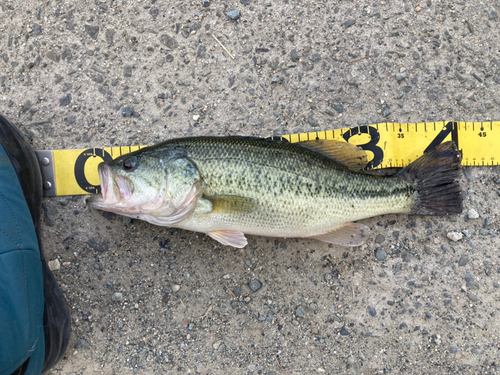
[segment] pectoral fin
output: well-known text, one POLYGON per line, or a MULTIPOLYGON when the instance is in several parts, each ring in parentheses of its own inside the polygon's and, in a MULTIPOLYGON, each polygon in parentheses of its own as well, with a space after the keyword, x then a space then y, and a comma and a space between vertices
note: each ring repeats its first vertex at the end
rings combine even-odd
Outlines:
POLYGON ((212 238, 224 245, 231 246, 238 248, 242 248, 246 246, 248 242, 245 236, 241 231, 233 230, 217 230, 219 231, 214 231, 206 233, 208 235, 212 238))
POLYGON ((207 200, 211 203, 212 207, 210 213, 213 214, 233 214, 237 213, 250 212, 255 209, 255 202, 253 199, 244 197, 227 195, 221 195, 217 196, 212 196, 202 198, 207 200))
POLYGON ((344 246, 352 247, 361 245, 367 239, 369 232, 369 228, 363 224, 353 223, 346 223, 340 227, 330 232, 321 235, 310 237, 324 242, 344 246))
POLYGON ((319 153, 334 160, 347 167, 354 170, 361 170, 367 165, 368 161, 366 152, 360 148, 347 142, 332 140, 318 140, 306 141, 298 143, 298 145, 319 153))

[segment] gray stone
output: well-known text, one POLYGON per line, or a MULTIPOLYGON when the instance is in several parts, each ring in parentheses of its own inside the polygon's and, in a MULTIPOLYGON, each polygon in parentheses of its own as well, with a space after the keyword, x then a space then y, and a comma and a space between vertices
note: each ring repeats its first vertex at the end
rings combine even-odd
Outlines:
POLYGON ((384 250, 380 249, 377 249, 375 253, 376 258, 381 261, 385 260, 387 256, 387 254, 384 250))
POLYGON ((61 57, 60 54, 53 51, 47 51, 45 55, 47 58, 56 62, 59 62, 61 57))
POLYGON ((203 0, 203 7, 208 7, 210 4, 210 0, 203 0))
POLYGON ((344 21, 346 22, 342 23, 342 26, 346 29, 352 26, 356 23, 356 21, 352 19, 353 20, 344 21))
POLYGON ((33 105, 31 101, 30 102, 29 100, 25 102, 21 107, 21 112, 24 113, 28 111, 32 106, 33 105))
POLYGON ((41 25, 37 24, 34 24, 33 26, 34 34, 37 35, 41 35, 43 30, 42 29, 41 25))
POLYGON ((295 314, 297 315, 295 316, 301 317, 305 317, 306 313, 304 309, 303 309, 301 305, 299 305, 296 309, 295 314))
POLYGON ((449 348, 449 352, 454 354, 458 352, 458 347, 456 346, 450 346, 449 348))
POLYGON ((375 308, 370 306, 367 307, 367 313, 368 311, 369 315, 373 317, 376 316, 377 313, 375 308))
POLYGON ((90 247, 99 252, 104 252, 108 250, 109 248, 109 240, 100 238, 92 238, 87 241, 87 243, 90 247))
POLYGON ((65 120, 65 124, 68 125, 74 124, 76 121, 76 116, 68 116, 65 120))
POLYGON ((240 11, 238 10, 232 10, 227 13, 227 17, 228 17, 232 20, 238 20, 240 17, 240 11))
POLYGON ((127 116, 132 116, 134 112, 133 108, 129 106, 126 106, 122 108, 122 116, 129 117, 127 116))
POLYGON ((317 63, 321 61, 321 54, 317 53, 314 53, 310 58, 310 59, 313 63, 317 63))
POLYGON ((248 284, 250 288, 253 292, 257 292, 261 287, 262 286, 259 280, 255 279, 249 282, 251 283, 248 284))
POLYGON ((111 298, 112 298, 113 301, 118 302, 116 301, 121 301, 123 298, 123 294, 119 292, 117 292, 113 294, 111 298))
POLYGON ((69 62, 71 61, 73 56, 70 48, 65 48, 62 53, 62 60, 67 60, 65 61, 69 62))
POLYGON ((468 298, 473 302, 478 302, 480 299, 478 295, 478 294, 471 292, 468 293, 468 298))
POLYGON ((109 45, 113 44, 114 40, 114 38, 116 31, 113 29, 107 29, 105 33, 105 37, 107 42, 109 45))
POLYGON ((132 75, 133 65, 125 65, 124 68, 124 77, 131 77, 132 75))
POLYGON ((296 50, 297 49, 292 49, 290 55, 291 61, 294 62, 298 62, 299 60, 299 56, 296 50))
POLYGON ((173 37, 167 34, 163 34, 160 38, 161 42, 168 48, 172 50, 177 48, 178 47, 178 43, 176 39, 173 37))
POLYGON ((61 98, 60 99, 60 106, 67 106, 71 103, 72 99, 72 97, 70 93, 68 93, 68 94, 61 98))
POLYGON ((469 269, 468 271, 467 269, 465 278, 466 284, 466 286, 469 287, 473 286, 475 283, 475 279, 473 274, 469 269))
POLYGON ((458 266, 461 267, 462 267, 469 263, 470 259, 470 258, 468 254, 462 254, 458 262, 458 266))
POLYGON ((174 59, 173 55, 171 54, 167 54, 165 57, 166 62, 170 62, 169 63, 173 61, 174 59))
POLYGON ((384 242, 386 237, 381 234, 377 234, 375 238, 375 243, 380 244, 384 242))
POLYGON ((149 13, 149 14, 155 18, 158 16, 159 12, 159 8, 155 6, 154 6, 150 8, 149 13))
POLYGON ((96 41, 99 30, 99 26, 87 25, 85 25, 85 30, 88 35, 93 39, 96 41))
POLYGON ((344 109, 343 105, 337 104, 333 104, 332 107, 336 112, 340 114, 343 113, 344 109))
POLYGON ((404 71, 403 73, 397 73, 396 76, 397 81, 400 81, 407 77, 407 75, 404 71))
POLYGON ((90 345, 89 344, 85 339, 79 338, 76 342, 74 346, 74 349, 90 349, 90 345))

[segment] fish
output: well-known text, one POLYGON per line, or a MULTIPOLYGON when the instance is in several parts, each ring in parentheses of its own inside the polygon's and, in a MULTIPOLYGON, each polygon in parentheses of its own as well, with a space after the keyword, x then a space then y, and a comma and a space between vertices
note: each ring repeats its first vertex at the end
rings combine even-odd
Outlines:
POLYGON ((383 177, 366 172, 367 156, 365 151, 350 143, 332 140, 318 140, 296 143, 259 138, 231 136, 227 137, 194 137, 173 139, 121 156, 114 160, 101 163, 98 168, 102 193, 89 198, 88 204, 93 208, 147 221, 155 225, 179 228, 204 233, 224 245, 241 248, 249 244, 245 235, 274 237, 316 239, 330 244, 352 247, 362 245, 369 236, 369 227, 356 221, 385 214, 449 215, 462 213, 462 196, 460 186, 461 155, 453 142, 446 142, 429 151, 395 175, 383 177))

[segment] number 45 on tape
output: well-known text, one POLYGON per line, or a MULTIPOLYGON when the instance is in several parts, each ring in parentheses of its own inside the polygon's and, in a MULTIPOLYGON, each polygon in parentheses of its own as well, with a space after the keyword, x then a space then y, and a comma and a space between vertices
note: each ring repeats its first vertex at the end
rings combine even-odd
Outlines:
MULTIPOLYGON (((500 149, 497 145, 500 140, 500 122, 448 122, 408 123, 385 123, 324 131, 287 135, 271 138, 280 141, 298 142, 319 139, 328 139, 345 141, 357 145, 367 152, 369 163, 367 169, 404 167, 425 153, 445 141, 454 141, 462 154, 462 164, 468 166, 491 166, 500 164, 500 149)), ((80 195, 100 193, 100 186, 97 166, 104 161, 108 161, 147 146, 129 146, 125 147, 112 147, 69 150, 48 150, 36 152, 40 162, 44 183, 44 196, 80 195)))

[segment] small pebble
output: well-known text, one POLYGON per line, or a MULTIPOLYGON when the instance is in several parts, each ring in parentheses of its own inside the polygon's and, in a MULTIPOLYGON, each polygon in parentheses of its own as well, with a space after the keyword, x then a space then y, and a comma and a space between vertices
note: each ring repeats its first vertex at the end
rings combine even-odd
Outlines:
POLYGON ((478 302, 479 300, 479 296, 475 293, 470 292, 468 295, 469 299, 473 302, 478 302))
POLYGON ((203 0, 203 5, 204 7, 208 7, 210 4, 210 0, 203 0))
POLYGON ((462 233, 468 238, 471 238, 472 234, 469 230, 465 229, 463 231, 462 229, 462 233))
POLYGON ((458 262, 458 266, 461 267, 465 266, 470 260, 470 258, 468 254, 462 254, 458 262))
POLYGON ((447 233, 447 238, 455 242, 459 241, 463 238, 463 234, 459 232, 454 232, 456 231, 447 233))
POLYGON ((238 10, 234 10, 229 12, 228 11, 227 15, 230 19, 234 20, 238 20, 240 17, 240 11, 238 10))
POLYGON ((117 292, 112 295, 112 300, 115 301, 119 301, 123 299, 123 294, 119 292, 117 292))
POLYGON ((250 288, 253 292, 257 292, 261 287, 262 286, 259 280, 254 279, 248 284, 250 288))
POLYGON ((319 329, 316 327, 312 327, 311 329, 311 333, 316 335, 317 334, 319 333, 319 329))
POLYGON ((396 76, 397 81, 400 81, 404 79, 404 77, 405 79, 407 75, 404 71, 403 73, 397 73, 396 76))
POLYGON ((458 347, 456 346, 450 346, 449 351, 449 352, 454 354, 458 352, 458 347))
POLYGON ((90 349, 90 345, 89 344, 85 339, 79 338, 76 342, 74 346, 75 349, 81 349, 79 348, 86 349, 90 349))
POLYGON ((304 309, 299 305, 296 309, 296 313, 295 311, 296 316, 301 317, 305 317, 306 313, 304 309))
POLYGON ((223 341, 222 340, 219 340, 215 341, 212 345, 213 349, 217 350, 218 349, 222 346, 220 345, 223 345, 223 341))
POLYGON ((469 270, 467 270, 466 273, 465 279, 467 288, 468 287, 470 287, 475 284, 475 279, 473 273, 469 270))
POLYGON ((175 294, 176 293, 181 289, 181 286, 177 284, 173 284, 175 285, 172 285, 172 290, 175 294))
POLYGON ((377 234, 375 238, 375 243, 379 244, 384 242, 385 241, 385 237, 381 234, 377 234))
POLYGON ((471 219, 475 219, 479 218, 479 213, 474 209, 472 208, 468 210, 468 217, 471 219))
POLYGON ((378 260, 382 261, 386 259, 387 255, 388 254, 384 251, 385 250, 377 249, 375 255, 378 260))
POLYGON ((60 261, 57 259, 56 259, 48 262, 49 269, 52 271, 55 271, 60 269, 60 261))
POLYGON ((193 115, 193 120, 197 122, 200 118, 200 115, 193 115))
POLYGON ((377 313, 375 308, 374 308, 370 306, 367 307, 367 313, 368 311, 369 315, 373 317, 376 316, 377 313))
POLYGON ((122 115, 125 116, 132 116, 133 112, 134 113, 133 109, 129 106, 126 106, 122 108, 122 115))

